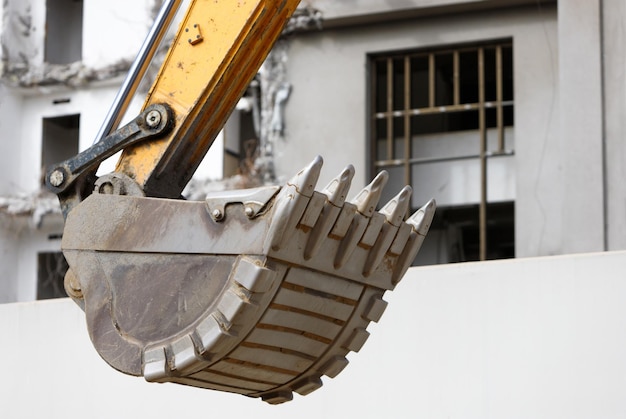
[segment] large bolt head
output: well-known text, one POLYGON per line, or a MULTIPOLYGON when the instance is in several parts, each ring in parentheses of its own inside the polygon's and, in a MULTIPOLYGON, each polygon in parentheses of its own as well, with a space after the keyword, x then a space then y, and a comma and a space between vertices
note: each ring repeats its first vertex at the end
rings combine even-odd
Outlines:
POLYGON ((50 174, 49 178, 49 182, 52 186, 57 187, 61 186, 63 183, 65 179, 64 173, 61 170, 57 169, 50 174))
POLYGON ((146 117, 146 122, 147 124, 150 128, 154 128, 158 127, 161 122, 161 114, 160 112, 156 110, 151 110, 146 117))

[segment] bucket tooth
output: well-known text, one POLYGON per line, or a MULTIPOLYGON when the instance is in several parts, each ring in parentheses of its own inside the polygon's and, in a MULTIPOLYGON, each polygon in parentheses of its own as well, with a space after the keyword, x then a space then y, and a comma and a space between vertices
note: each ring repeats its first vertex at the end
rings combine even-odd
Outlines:
POLYGON ((314 191, 323 165, 323 161, 322 157, 318 155, 311 163, 295 175, 287 184, 295 186, 298 193, 307 197, 311 197, 314 191))
POLYGON ((323 191, 323 194, 327 196, 327 200, 320 215, 309 237, 304 252, 305 261, 311 259, 319 250, 324 240, 329 234, 337 219, 345 202, 355 171, 353 166, 349 165, 334 179, 328 185, 323 191))
POLYGON ((383 170, 375 177, 373 181, 362 190, 352 201, 357 207, 360 213, 367 217, 371 217, 374 212, 382 194, 383 189, 387 182, 389 177, 388 173, 383 170))
POLYGON ((435 211, 436 207, 436 203, 434 199, 431 199, 430 201, 412 215, 407 221, 420 236, 425 237, 430 227, 435 211))
POLYGON ((407 220, 407 224, 412 225, 412 231, 405 247, 402 253, 398 258, 396 267, 393 274, 392 280, 395 284, 401 279, 411 265, 421 246, 430 227, 435 212, 436 206, 435 200, 431 200, 417 211, 407 220))
POLYGON ((389 176, 386 171, 381 171, 370 184, 360 191, 358 195, 350 202, 358 209, 346 234, 343 238, 337 252, 334 263, 334 268, 341 268, 349 258, 362 238, 367 229, 382 194, 383 189, 388 180, 389 176))
MULTIPOLYGON (((393 242, 402 223, 410 204, 410 200, 412 192, 412 188, 407 185, 379 211, 380 215, 386 219, 386 223, 381 228, 373 244, 364 267, 363 275, 367 277, 379 266, 393 242)), ((362 241, 365 241, 367 230, 362 241)))
POLYGON ((323 191, 328 197, 328 201, 333 205, 339 207, 343 206, 350 188, 355 172, 353 165, 348 165, 338 176, 329 183, 323 191))
POLYGON ((279 193, 276 198, 276 209, 274 213, 273 220, 268 232, 269 244, 271 249, 276 251, 283 247, 289 241, 306 209, 310 199, 313 195, 315 191, 315 187, 319 177, 323 163, 321 156, 317 156, 308 166, 303 169, 286 184, 279 193))
POLYGON ((410 206, 410 200, 412 193, 412 188, 407 185, 401 190, 399 194, 389 201, 380 211, 386 218, 389 223, 397 227, 399 227, 403 220, 410 206))

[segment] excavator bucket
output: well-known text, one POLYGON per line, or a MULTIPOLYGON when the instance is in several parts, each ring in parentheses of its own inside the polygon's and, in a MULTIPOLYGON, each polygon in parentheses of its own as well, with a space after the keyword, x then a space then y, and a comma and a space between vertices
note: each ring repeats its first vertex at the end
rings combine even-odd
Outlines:
POLYGON ((368 338, 367 324, 378 321, 386 307, 382 294, 395 287, 413 261, 430 226, 435 207, 433 200, 404 221, 410 202, 411 189, 407 186, 380 210, 375 210, 388 176, 384 171, 350 201, 345 200, 355 171, 350 165, 322 191, 314 190, 323 164, 319 157, 282 187, 266 187, 213 194, 200 202, 94 192, 68 214, 61 247, 70 266, 66 279, 66 290, 85 310, 90 337, 99 354, 115 369, 154 382, 170 382, 258 397, 271 404, 292 400, 292 391, 305 395, 322 386, 321 376, 335 377, 347 364, 346 354, 359 350, 368 338))
POLYGON ((189 180, 297 6, 300 0, 191 0, 160 71, 146 99, 142 113, 122 128, 115 129, 181 0, 167 0, 164 5, 93 146, 47 170, 46 184, 59 198, 65 219, 62 248, 70 267, 64 281, 68 294, 84 309, 91 341, 104 360, 119 371, 155 382, 170 382, 258 397, 273 404, 291 400, 294 391, 304 395, 322 386, 321 376, 335 377, 347 364, 346 354, 359 350, 368 338, 367 324, 380 318, 385 308, 384 292, 394 288, 414 260, 432 221, 435 205, 432 200, 405 221, 410 204, 411 188, 407 186, 378 211, 378 203, 388 176, 384 171, 350 201, 346 201, 354 171, 350 165, 322 191, 314 190, 323 164, 319 157, 284 185, 212 194, 203 203, 176 199, 189 180), (96 178, 95 170, 104 159, 123 150, 115 172, 96 178))

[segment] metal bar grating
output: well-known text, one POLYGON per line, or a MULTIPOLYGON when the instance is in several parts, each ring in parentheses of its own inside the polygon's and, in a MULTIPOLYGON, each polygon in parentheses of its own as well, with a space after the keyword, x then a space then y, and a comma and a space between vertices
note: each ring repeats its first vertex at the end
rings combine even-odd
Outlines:
POLYGON ((372 149, 372 170, 392 169, 397 174, 396 179, 411 183, 412 173, 419 165, 477 159, 480 165, 479 230, 480 259, 485 260, 487 253, 488 162, 491 157, 514 154, 514 150, 508 148, 505 127, 513 125, 513 108, 512 41, 503 41, 435 50, 393 53, 372 57, 372 76, 371 137, 374 142, 372 149), (422 156, 413 144, 420 135, 456 131, 474 131, 479 145, 474 152, 464 154, 452 153, 447 156, 422 156), (421 121, 428 117, 435 118, 440 127, 434 129, 421 121), (382 142, 386 145, 383 150, 375 145, 382 142), (384 91, 385 98, 376 97, 384 91), (455 126, 453 121, 464 121, 455 126), (403 175, 398 177, 399 169, 403 175))

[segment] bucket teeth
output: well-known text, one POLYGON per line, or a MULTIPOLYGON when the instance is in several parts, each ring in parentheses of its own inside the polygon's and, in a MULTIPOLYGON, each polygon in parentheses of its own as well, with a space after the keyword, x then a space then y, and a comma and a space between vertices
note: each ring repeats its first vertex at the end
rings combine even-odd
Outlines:
POLYGON ((435 211, 436 207, 436 203, 434 199, 431 199, 428 203, 414 213, 407 221, 420 236, 425 236, 429 230, 435 211))
POLYGON ((293 185, 296 189, 298 193, 307 197, 311 197, 314 191, 323 165, 323 161, 322 157, 318 155, 313 161, 294 176, 291 180, 286 183, 289 185, 293 185))
POLYGON ((362 190, 352 201, 357 207, 359 212, 367 217, 371 217, 374 212, 382 194, 383 189, 387 182, 389 177, 388 173, 383 170, 375 177, 373 181, 362 190))
POLYGON ((407 186, 376 211, 389 175, 383 171, 349 203, 346 199, 356 170, 350 164, 321 191, 314 190, 323 164, 319 156, 283 186, 213 194, 203 202, 128 196, 93 194, 74 208, 66 220, 62 249, 71 267, 66 281, 73 298, 84 303, 89 332, 100 355, 116 369, 132 375, 143 375, 148 381, 169 382, 260 397, 271 404, 289 401, 293 392, 305 395, 322 386, 321 376, 335 377, 348 364, 347 353, 359 350, 368 338, 367 324, 379 320, 385 308, 384 292, 393 290, 412 263, 432 223, 435 207, 433 199, 403 222, 411 202, 412 189, 407 186), (154 228, 126 224, 128 219, 151 219, 154 228), (98 226, 85 237, 85 225, 98 226))
POLYGON ((389 176, 386 171, 381 171, 372 182, 359 192, 356 197, 352 200, 352 204, 356 206, 357 212, 346 235, 342 240, 337 252, 334 263, 335 269, 344 266, 361 240, 367 233, 368 225, 371 231, 378 235, 380 228, 376 230, 377 224, 369 226, 381 197, 383 189, 388 180, 389 176))
POLYGON ((366 262, 364 266, 363 275, 367 277, 377 268, 390 248, 403 221, 405 215, 409 208, 412 191, 411 187, 407 185, 379 211, 384 216, 387 222, 380 230, 368 255, 366 262))
POLYGON ((335 206, 340 207, 344 204, 351 185, 352 180, 355 173, 355 169, 352 165, 348 165, 338 176, 329 183, 323 191, 328 197, 328 201, 335 206))
POLYGON ((327 197, 327 201, 324 205, 322 212, 313 229, 307 242, 304 253, 304 258, 307 260, 313 257, 320 249, 324 240, 328 235, 333 227, 345 202, 355 171, 353 166, 349 165, 334 179, 328 185, 322 192, 327 197))
POLYGON ((397 227, 401 224, 410 206, 412 192, 412 188, 407 185, 401 190, 399 194, 389 201, 380 211, 386 218, 389 223, 397 227))
POLYGON ((397 262, 392 279, 394 283, 398 282, 406 272, 415 258, 423 242, 432 222, 436 207, 436 201, 433 199, 417 211, 407 220, 407 224, 411 225, 412 231, 405 247, 397 262))
POLYGON ((282 189, 279 193, 276 198, 275 222, 271 225, 268 234, 271 249, 277 250, 286 245, 294 232, 298 223, 315 191, 315 187, 319 177, 323 163, 322 156, 317 156, 312 162, 293 177, 282 189))

